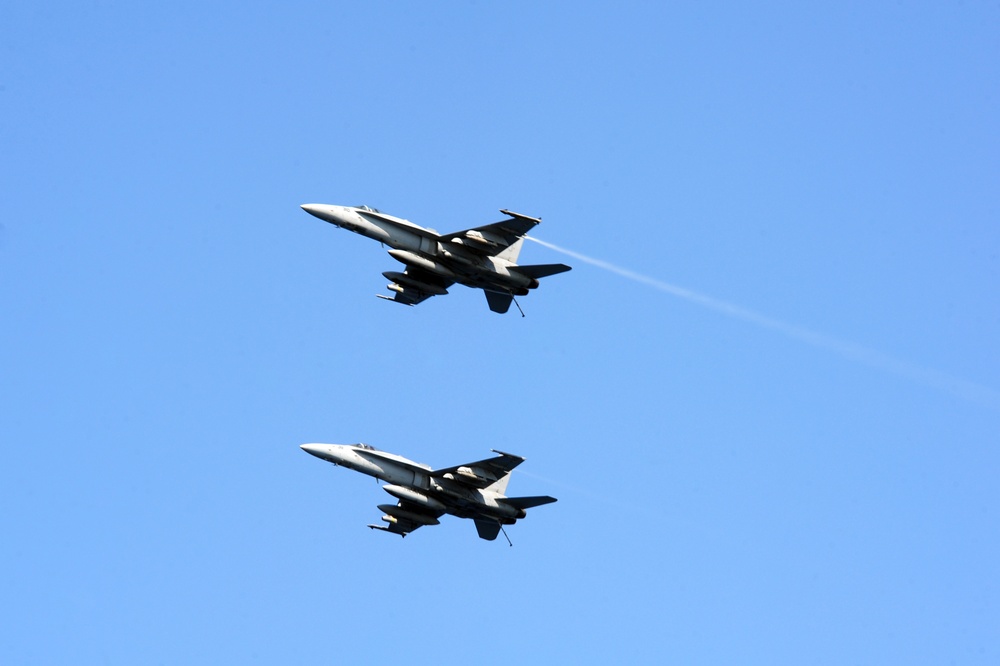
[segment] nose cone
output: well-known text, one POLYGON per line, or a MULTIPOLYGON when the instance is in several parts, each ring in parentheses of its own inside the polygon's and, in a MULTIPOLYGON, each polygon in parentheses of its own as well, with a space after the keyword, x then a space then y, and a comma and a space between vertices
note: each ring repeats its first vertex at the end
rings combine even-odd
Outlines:
POLYGON ((302 204, 301 208, 308 213, 321 219, 325 219, 324 216, 324 211, 327 207, 320 204, 302 204))
POLYGON ((304 444, 299 447, 306 452, 322 459, 327 459, 325 446, 318 444, 304 444))
POLYGON ((321 220, 337 226, 343 226, 348 223, 349 217, 345 218, 345 208, 340 206, 335 206, 327 204, 303 204, 299 206, 305 211, 321 220))

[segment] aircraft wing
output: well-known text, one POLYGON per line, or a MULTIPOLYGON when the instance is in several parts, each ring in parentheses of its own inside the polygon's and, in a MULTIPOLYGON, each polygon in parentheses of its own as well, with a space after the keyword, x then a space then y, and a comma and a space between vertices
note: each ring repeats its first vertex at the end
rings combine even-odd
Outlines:
POLYGON ((517 466, 524 461, 524 457, 493 450, 500 455, 496 457, 432 471, 429 476, 436 477, 443 477, 449 474, 451 479, 479 489, 486 488, 506 476, 517 466))
POLYGON ((364 217, 383 221, 417 234, 431 240, 437 240, 439 236, 435 230, 422 227, 406 220, 389 215, 381 212, 368 209, 355 209, 358 214, 364 217))
POLYGON ((391 462, 397 465, 400 465, 422 473, 428 473, 432 471, 430 467, 421 463, 417 463, 401 456, 369 447, 370 448, 359 448, 355 451, 360 455, 376 461, 383 460, 391 462))
POLYGON ((413 267, 409 267, 403 272, 386 271, 382 274, 393 282, 387 287, 394 292, 393 297, 377 294, 381 298, 407 305, 416 305, 433 296, 447 294, 447 288, 451 286, 453 282, 443 278, 439 275, 413 267))
POLYGON ((451 242, 459 244, 481 255, 494 256, 502 252, 518 241, 540 222, 540 219, 534 218, 502 209, 501 212, 511 217, 492 224, 443 235, 439 238, 443 242, 451 242))
POLYGON ((401 500, 395 505, 385 504, 377 507, 386 513, 382 518, 386 525, 368 524, 369 528, 397 534, 403 537, 425 525, 439 525, 439 518, 444 512, 433 511, 414 503, 401 500))

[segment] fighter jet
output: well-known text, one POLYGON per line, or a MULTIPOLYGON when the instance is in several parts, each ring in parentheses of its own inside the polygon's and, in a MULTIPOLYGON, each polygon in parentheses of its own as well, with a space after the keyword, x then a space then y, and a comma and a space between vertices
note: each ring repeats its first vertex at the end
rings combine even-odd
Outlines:
POLYGON ((526 509, 558 501, 551 496, 508 497, 504 495, 512 470, 523 461, 522 457, 494 450, 496 457, 437 470, 395 454, 384 452, 366 444, 344 445, 314 443, 300 445, 303 450, 323 460, 372 476, 387 483, 381 488, 399 501, 395 504, 380 504, 377 508, 385 513, 380 519, 388 525, 369 524, 370 528, 404 536, 424 525, 437 525, 441 516, 445 513, 474 520, 479 536, 486 540, 495 540, 504 525, 511 525, 526 515, 526 509))
POLYGON ((388 288, 394 296, 376 294, 381 298, 412 306, 433 296, 448 294, 447 288, 456 282, 469 287, 484 289, 490 310, 499 313, 506 313, 515 297, 527 295, 528 291, 538 287, 540 278, 571 270, 570 266, 562 264, 516 265, 516 261, 521 249, 524 237, 541 220, 506 210, 501 210, 509 219, 484 226, 448 234, 442 234, 367 206, 352 207, 323 204, 304 204, 300 208, 322 220, 378 241, 390 247, 388 254, 406 266, 403 272, 387 271, 382 274, 390 281, 388 288))

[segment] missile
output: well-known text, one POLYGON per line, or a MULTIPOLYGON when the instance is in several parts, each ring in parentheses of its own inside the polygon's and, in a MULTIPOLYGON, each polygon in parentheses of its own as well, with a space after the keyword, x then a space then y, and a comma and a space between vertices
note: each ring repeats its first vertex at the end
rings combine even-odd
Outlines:
POLYGON ((380 294, 375 294, 378 298, 386 300, 392 302, 398 303, 402 305, 406 305, 408 307, 412 307, 412 303, 407 303, 403 301, 396 300, 392 297, 380 294))
POLYGON ((424 270, 455 280, 457 277, 454 272, 442 264, 406 250, 393 249, 388 251, 389 255, 403 264, 424 270))
POLYGON ((445 512, 446 508, 444 504, 437 500, 424 494, 404 486, 388 484, 381 487, 388 493, 398 499, 408 502, 436 511, 445 512))
POLYGON ((397 271, 385 271, 382 275, 390 280, 404 286, 414 288, 429 294, 436 295, 444 295, 448 293, 446 289, 438 285, 434 285, 414 279, 413 277, 397 271))
POLYGON ((396 505, 385 504, 377 506, 378 509, 395 518, 400 518, 413 521, 422 525, 437 525, 440 521, 433 517, 406 510, 396 505))
POLYGON ((391 533, 399 534, 400 536, 405 538, 406 533, 398 532, 393 532, 390 528, 383 526, 379 525, 369 524, 368 527, 374 530, 378 530, 391 533))
POLYGON ((537 224, 541 223, 541 218, 536 218, 532 217, 505 209, 500 209, 500 212, 510 216, 514 218, 521 219, 533 222, 537 225, 537 224))

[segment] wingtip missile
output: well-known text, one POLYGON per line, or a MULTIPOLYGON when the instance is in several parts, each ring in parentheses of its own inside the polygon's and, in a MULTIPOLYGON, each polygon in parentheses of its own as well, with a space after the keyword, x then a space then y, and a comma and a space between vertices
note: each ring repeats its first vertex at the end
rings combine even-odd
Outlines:
POLYGON ((378 298, 403 305, 412 307, 412 303, 407 303, 397 300, 393 297, 380 294, 375 294, 378 298))
POLYGON ((387 527, 379 525, 369 524, 366 526, 374 530, 384 531, 388 533, 399 534, 400 536, 405 538, 406 534, 393 531, 387 527))
POLYGON ((504 214, 514 218, 521 219, 533 222, 537 225, 541 223, 541 217, 537 218, 514 212, 507 209, 500 209, 500 212, 504 214))
POLYGON ((495 449, 491 449, 491 451, 500 455, 507 456, 513 458, 519 459, 523 461, 526 459, 522 456, 505 452, 495 449))

